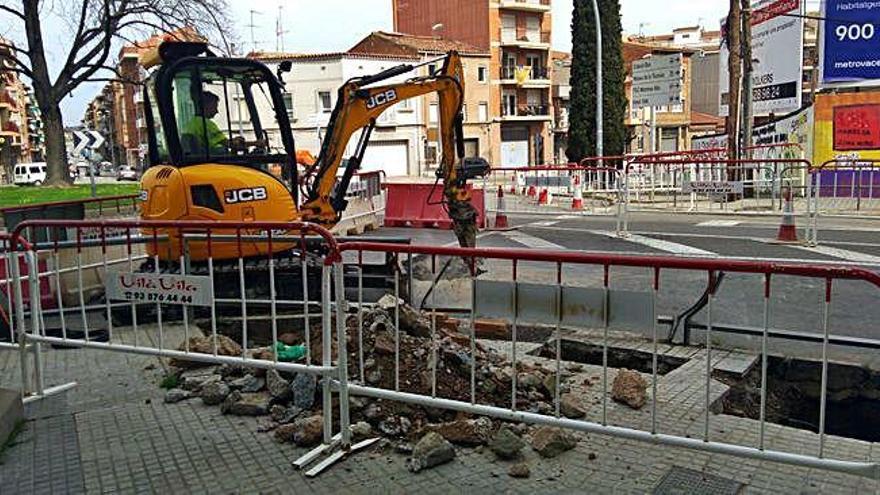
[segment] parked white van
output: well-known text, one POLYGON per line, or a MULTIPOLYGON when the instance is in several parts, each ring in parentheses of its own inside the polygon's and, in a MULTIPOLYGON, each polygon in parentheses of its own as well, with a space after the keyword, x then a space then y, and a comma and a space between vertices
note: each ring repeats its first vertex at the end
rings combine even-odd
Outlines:
POLYGON ((14 172, 14 183, 17 185, 33 185, 40 186, 46 181, 47 175, 47 164, 44 162, 36 162, 32 163, 22 163, 15 165, 14 172))

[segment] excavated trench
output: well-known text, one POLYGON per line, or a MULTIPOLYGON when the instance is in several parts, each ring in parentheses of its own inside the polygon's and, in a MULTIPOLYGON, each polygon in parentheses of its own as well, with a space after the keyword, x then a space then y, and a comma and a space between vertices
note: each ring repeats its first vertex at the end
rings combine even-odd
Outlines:
MULTIPOLYGON (((651 353, 624 348, 614 347, 608 347, 608 364, 610 368, 635 370, 644 373, 652 373, 653 367, 653 361, 651 353)), ((578 341, 563 339, 561 343, 561 360, 599 366, 603 365, 603 346, 578 341)), ((662 376, 676 369, 686 363, 687 359, 658 355, 657 367, 658 375, 662 376)), ((552 359, 556 359, 556 340, 552 339, 529 354, 552 359)))
MULTIPOLYGON (((871 442, 880 442, 880 373, 856 366, 831 363, 828 372, 826 433, 833 435, 871 442)), ((772 357, 768 360, 766 415, 769 422, 814 432, 819 430, 821 383, 821 362, 772 357)), ((716 378, 730 386, 730 390, 720 401, 723 413, 753 419, 760 419, 760 400, 761 368, 760 363, 742 378, 716 372, 716 378)))

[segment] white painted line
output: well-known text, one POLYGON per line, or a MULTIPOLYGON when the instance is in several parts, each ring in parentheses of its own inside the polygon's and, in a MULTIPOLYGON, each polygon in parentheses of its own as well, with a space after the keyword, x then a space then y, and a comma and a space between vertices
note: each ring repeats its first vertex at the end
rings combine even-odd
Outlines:
POLYGON ((814 253, 857 263, 872 264, 880 264, 880 257, 835 247, 821 245, 814 247, 792 245, 790 247, 814 253))
MULTIPOLYGON (((696 248, 686 245, 634 234, 623 238, 624 240, 643 245, 654 249, 679 255, 700 256, 717 256, 716 253, 696 248)), ((615 238, 619 238, 616 232, 600 231, 589 231, 590 233, 615 238)))
POLYGON ((520 232, 513 231, 515 232, 506 232, 502 234, 505 237, 532 249, 549 250, 565 250, 564 247, 537 237, 520 232))
POLYGON ((557 221, 553 221, 537 222, 529 225, 529 226, 544 227, 550 227, 554 226, 559 223, 558 219, 557 221))
POLYGON ((734 220, 712 220, 696 224, 697 227, 731 227, 736 226, 742 223, 742 222, 734 220))

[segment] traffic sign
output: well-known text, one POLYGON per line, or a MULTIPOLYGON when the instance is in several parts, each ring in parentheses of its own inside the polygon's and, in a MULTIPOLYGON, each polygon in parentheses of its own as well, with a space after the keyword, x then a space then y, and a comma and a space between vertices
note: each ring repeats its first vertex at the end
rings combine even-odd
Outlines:
POLYGON ((74 131, 73 135, 74 145, 74 149, 73 151, 75 155, 81 155, 86 148, 93 150, 99 149, 103 145, 105 141, 102 135, 95 131, 87 130, 89 131, 74 131))
POLYGON ((633 68, 632 103, 633 109, 681 104, 682 82, 682 57, 680 53, 669 55, 656 55, 633 62, 633 68))

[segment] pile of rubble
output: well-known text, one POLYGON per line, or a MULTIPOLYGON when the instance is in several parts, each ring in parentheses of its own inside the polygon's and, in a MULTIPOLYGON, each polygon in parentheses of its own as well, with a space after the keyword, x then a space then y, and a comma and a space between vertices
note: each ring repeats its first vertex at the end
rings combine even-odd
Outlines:
MULTIPOLYGON (((433 341, 430 321, 426 316, 392 297, 386 297, 363 315, 363 344, 365 380, 369 386, 393 390, 395 386, 395 351, 399 348, 399 390, 429 396, 434 385, 432 372, 436 367, 436 397, 471 402, 471 366, 476 372, 476 403, 510 408, 513 373, 517 374, 517 407, 519 411, 553 415, 556 386, 556 371, 520 362, 515 372, 507 358, 476 343, 472 351, 470 337, 459 332, 458 321, 444 318, 438 322, 433 341), (395 305, 399 310, 400 332, 395 335, 393 322, 395 305)), ((456 455, 452 444, 465 447, 486 446, 500 459, 514 461, 521 458, 521 451, 528 445, 542 457, 555 457, 575 447, 577 440, 573 434, 556 428, 510 424, 481 417, 396 402, 350 397, 352 432, 356 440, 378 435, 388 438, 387 446, 409 456, 407 467, 415 472, 449 461, 456 455)), ((224 414, 261 417, 260 430, 273 432, 277 440, 308 448, 321 442, 323 426, 321 388, 314 375, 254 369, 228 365, 193 368, 193 362, 173 362, 177 367, 177 387, 167 391, 165 401, 171 403, 198 398, 206 405, 219 407, 224 414)), ((560 413, 567 418, 584 418, 588 408, 567 382, 573 373, 565 370, 560 381, 560 413)), ((358 318, 352 315, 347 322, 350 379, 359 380, 358 318)), ((241 355, 241 346, 226 337, 218 336, 218 354, 241 355)), ((212 353, 214 343, 210 337, 195 337, 188 342, 191 351, 212 353)), ((647 385, 637 373, 619 387, 629 393, 641 387, 642 395, 647 385)), ((311 331, 312 356, 315 363, 320 352, 320 328, 311 331)), ((512 465, 510 476, 528 476, 528 465, 512 465)), ((272 349, 260 348, 249 352, 256 357, 272 359, 272 349)), ((644 400, 625 398, 621 401, 637 408, 644 405, 644 400)), ((298 343, 297 335, 285 334, 280 339, 291 345, 298 343)))

